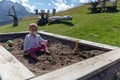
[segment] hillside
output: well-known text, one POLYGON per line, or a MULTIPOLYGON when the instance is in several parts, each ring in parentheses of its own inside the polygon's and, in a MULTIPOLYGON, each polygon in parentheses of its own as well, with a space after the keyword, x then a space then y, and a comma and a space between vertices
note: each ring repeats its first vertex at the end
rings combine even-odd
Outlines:
MULTIPOLYGON (((65 24, 59 23, 61 24, 44 25, 46 26, 39 27, 39 30, 44 30, 48 32, 64 35, 73 37, 83 39, 97 42, 111 45, 115 46, 119 46, 120 48, 120 11, 119 12, 111 13, 104 13, 90 14, 90 11, 88 9, 89 5, 88 4, 84 4, 86 5, 75 7, 77 8, 70 9, 66 11, 60 12, 56 15, 69 15, 73 16, 73 20, 72 21, 68 21, 74 24, 74 26, 70 26, 65 24)), ((37 16, 34 17, 24 18, 20 23, 18 27, 12 27, 12 24, 7 25, 3 27, 0 27, 0 32, 6 33, 7 32, 25 31, 29 30, 28 29, 28 25, 33 22, 37 22, 37 16)), ((120 5, 120 1, 118 1, 118 10, 120 10, 120 5)))

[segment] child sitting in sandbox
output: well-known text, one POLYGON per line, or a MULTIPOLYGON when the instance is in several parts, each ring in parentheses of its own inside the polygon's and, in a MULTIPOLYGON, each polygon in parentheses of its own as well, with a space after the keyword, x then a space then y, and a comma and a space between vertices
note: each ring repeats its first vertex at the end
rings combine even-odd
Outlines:
POLYGON ((37 52, 43 49, 45 52, 49 53, 48 49, 46 45, 46 43, 49 41, 44 39, 38 34, 37 33, 38 28, 37 24, 33 23, 29 25, 29 29, 30 33, 25 36, 24 45, 24 51, 28 53, 29 56, 30 54, 30 56, 38 61, 39 61, 39 60, 36 54, 37 52))

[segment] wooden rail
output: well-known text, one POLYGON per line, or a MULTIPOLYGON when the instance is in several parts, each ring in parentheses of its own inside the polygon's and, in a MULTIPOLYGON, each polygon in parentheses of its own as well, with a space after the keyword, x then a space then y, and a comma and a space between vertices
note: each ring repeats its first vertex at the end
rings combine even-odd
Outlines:
POLYGON ((10 53, 2 46, 0 46, 0 75, 1 79, 0 80, 24 80, 34 77, 35 75, 31 72, 19 61, 10 53))

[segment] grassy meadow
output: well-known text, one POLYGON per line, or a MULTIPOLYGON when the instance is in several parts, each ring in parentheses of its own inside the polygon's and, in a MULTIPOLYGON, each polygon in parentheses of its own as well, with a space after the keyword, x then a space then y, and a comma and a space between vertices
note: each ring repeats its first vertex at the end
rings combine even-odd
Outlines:
MULTIPOLYGON (((71 23, 74 25, 72 26, 65 24, 61 23, 57 24, 53 24, 49 25, 48 24, 44 26, 39 26, 39 30, 42 30, 53 33, 63 35, 72 37, 87 40, 97 42, 120 47, 120 11, 112 13, 105 13, 107 12, 102 13, 90 14, 90 10, 88 10, 89 6, 88 4, 84 4, 86 5, 76 7, 72 9, 67 10, 62 12, 57 13, 56 15, 62 16, 67 15, 71 15, 73 17, 72 21, 68 21, 65 23, 71 23)), ((12 26, 12 24, 10 24, 3 26, 0 27, 0 33, 16 32, 27 31, 28 31, 28 28, 29 24, 34 22, 36 23, 38 19, 37 20, 37 16, 32 17, 22 19, 19 23, 19 26, 15 27, 12 26)), ((120 1, 118 1, 118 10, 120 10, 120 1)))

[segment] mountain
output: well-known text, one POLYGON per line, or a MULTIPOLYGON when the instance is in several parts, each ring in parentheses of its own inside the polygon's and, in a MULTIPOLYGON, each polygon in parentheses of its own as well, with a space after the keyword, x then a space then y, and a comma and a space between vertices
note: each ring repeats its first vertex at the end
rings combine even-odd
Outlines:
POLYGON ((13 6, 15 7, 16 14, 19 20, 26 16, 34 15, 33 14, 29 12, 25 9, 26 8, 21 5, 22 4, 16 3, 14 3, 10 1, 5 0, 1 0, 3 1, 0 1, 0 25, 4 25, 13 21, 12 17, 8 16, 7 15, 9 10, 12 15, 13 13, 12 5, 13 6))

